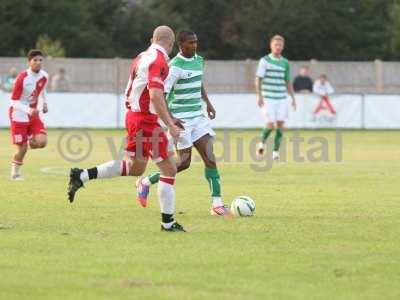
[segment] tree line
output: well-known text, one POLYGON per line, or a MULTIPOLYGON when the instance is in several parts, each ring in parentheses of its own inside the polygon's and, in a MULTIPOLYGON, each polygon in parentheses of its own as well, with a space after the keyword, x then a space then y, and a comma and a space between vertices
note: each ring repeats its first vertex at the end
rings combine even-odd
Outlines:
POLYGON ((0 0, 0 56, 20 56, 30 48, 40 46, 52 56, 107 58, 116 57, 131 58, 147 47, 154 27, 161 24, 167 24, 177 31, 184 29, 194 30, 199 36, 199 52, 208 59, 257 59, 267 51, 268 39, 275 34, 282 34, 286 39, 285 56, 293 60, 307 60, 358 61, 379 59, 386 60, 400 60, 400 0, 203 0, 17 0, 0 0))

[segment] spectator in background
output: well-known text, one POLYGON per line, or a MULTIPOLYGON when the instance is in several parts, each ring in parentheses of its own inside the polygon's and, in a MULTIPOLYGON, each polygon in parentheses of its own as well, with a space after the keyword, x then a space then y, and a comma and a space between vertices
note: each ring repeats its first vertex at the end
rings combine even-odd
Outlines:
POLYGON ((293 83, 294 91, 297 93, 308 93, 313 91, 313 81, 311 77, 309 75, 309 68, 306 66, 302 66, 299 71, 299 75, 296 76, 293 83))
POLYGON ((14 67, 10 69, 9 73, 2 78, 1 82, 1 86, 0 86, 3 90, 7 92, 11 92, 13 88, 15 80, 16 80, 18 73, 17 69, 14 67))
POLYGON ((322 74, 319 79, 315 81, 313 88, 313 92, 319 95, 320 95, 320 101, 318 105, 315 109, 314 111, 314 115, 315 115, 324 110, 329 110, 332 115, 336 115, 336 111, 335 109, 331 103, 329 97, 329 95, 334 93, 334 90, 332 86, 328 80, 326 75, 322 74))
POLYGON ((320 79, 316 80, 313 86, 313 92, 321 96, 327 96, 334 93, 334 90, 332 86, 328 80, 326 75, 324 74, 323 74, 318 78, 320 79))
POLYGON ((51 83, 51 90, 54 92, 69 92, 70 90, 70 81, 66 73, 65 69, 61 68, 60 68, 57 74, 53 76, 51 83))

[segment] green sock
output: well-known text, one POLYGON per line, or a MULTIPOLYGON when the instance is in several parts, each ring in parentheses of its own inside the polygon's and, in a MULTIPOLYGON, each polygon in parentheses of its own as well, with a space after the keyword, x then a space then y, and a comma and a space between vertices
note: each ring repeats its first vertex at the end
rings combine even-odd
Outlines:
POLYGON ((205 168, 205 176, 207 181, 208 181, 212 197, 221 197, 221 193, 220 178, 218 171, 218 169, 205 168))
POLYGON ((265 142, 271 133, 272 131, 272 129, 267 128, 263 128, 262 130, 261 139, 262 137, 262 142, 265 143, 265 142))
POLYGON ((154 184, 158 182, 160 177, 160 172, 155 172, 146 177, 149 179, 149 180, 151 184, 154 184))
POLYGON ((274 151, 279 151, 280 146, 283 134, 281 129, 276 129, 276 132, 274 142, 274 151))

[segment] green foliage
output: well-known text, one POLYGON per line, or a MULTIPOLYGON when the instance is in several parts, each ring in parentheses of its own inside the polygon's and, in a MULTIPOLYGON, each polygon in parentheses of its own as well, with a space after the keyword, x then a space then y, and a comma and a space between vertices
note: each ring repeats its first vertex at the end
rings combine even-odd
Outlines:
POLYGON ((55 40, 55 41, 51 40, 47 35, 40 35, 36 43, 36 48, 42 50, 45 54, 46 56, 51 57, 65 57, 65 51, 61 44, 59 40, 55 40))
POLYGON ((176 31, 187 28, 197 31, 200 43, 199 52, 208 59, 236 59, 257 58, 267 51, 268 41, 271 36, 277 33, 284 35, 287 41, 286 56, 296 60, 315 58, 321 60, 372 60, 377 58, 390 60, 400 58, 400 5, 398 0, 339 0, 335 1, 323 0, 204 0, 200 1, 184 0, 156 0, 138 1, 116 0, 78 0, 74 1, 54 0, 20 0, 16 6, 14 0, 1 0, 0 5, 0 52, 2 56, 16 56, 22 48, 25 52, 34 46, 39 37, 46 35, 53 41, 60 41, 65 50, 65 55, 71 57, 132 57, 147 47, 154 27, 161 24, 168 24, 176 31))
POLYGON ((400 3, 395 2, 397 3, 393 5, 393 6, 390 12, 390 14, 391 26, 389 27, 390 33, 390 50, 392 54, 392 56, 398 58, 396 59, 400 59, 400 3))

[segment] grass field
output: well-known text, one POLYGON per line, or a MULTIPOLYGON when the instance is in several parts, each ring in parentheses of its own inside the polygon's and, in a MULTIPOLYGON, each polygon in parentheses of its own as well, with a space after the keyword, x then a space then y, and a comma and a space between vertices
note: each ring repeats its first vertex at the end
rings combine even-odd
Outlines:
MULTIPOLYGON (((161 233, 159 229, 159 206, 153 189, 149 208, 143 209, 135 203, 134 178, 121 178, 105 181, 90 182, 78 193, 76 202, 71 205, 66 200, 67 170, 74 165, 89 167, 110 159, 120 143, 124 131, 89 131, 93 146, 87 158, 79 163, 68 162, 60 153, 70 152, 73 156, 82 155, 86 143, 75 138, 70 150, 63 140, 56 146, 62 131, 49 131, 49 145, 46 149, 29 152, 24 170, 25 182, 12 182, 8 180, 11 148, 8 131, 0 129, 0 299, 279 299, 400 299, 400 204, 399 200, 400 152, 399 131, 346 131, 341 133, 341 145, 335 146, 336 134, 332 131, 302 131, 298 134, 306 139, 300 148, 301 155, 310 152, 312 147, 306 143, 313 137, 325 138, 329 143, 329 162, 294 162, 294 149, 287 147, 288 162, 276 164, 267 170, 262 167, 264 162, 252 162, 247 149, 251 139, 259 133, 255 131, 230 132, 230 158, 220 164, 225 201, 229 202, 236 196, 244 194, 255 199, 257 206, 255 217, 226 220, 210 216, 208 191, 201 163, 195 162, 189 170, 179 175, 177 181, 177 218, 190 232, 185 234, 161 233), (237 139, 244 145, 243 159, 235 144, 237 139), (335 154, 335 148, 342 149, 342 155, 335 154)), ((220 142, 216 153, 223 153, 220 142)), ((287 132, 286 136, 292 136, 295 132, 287 132)))

